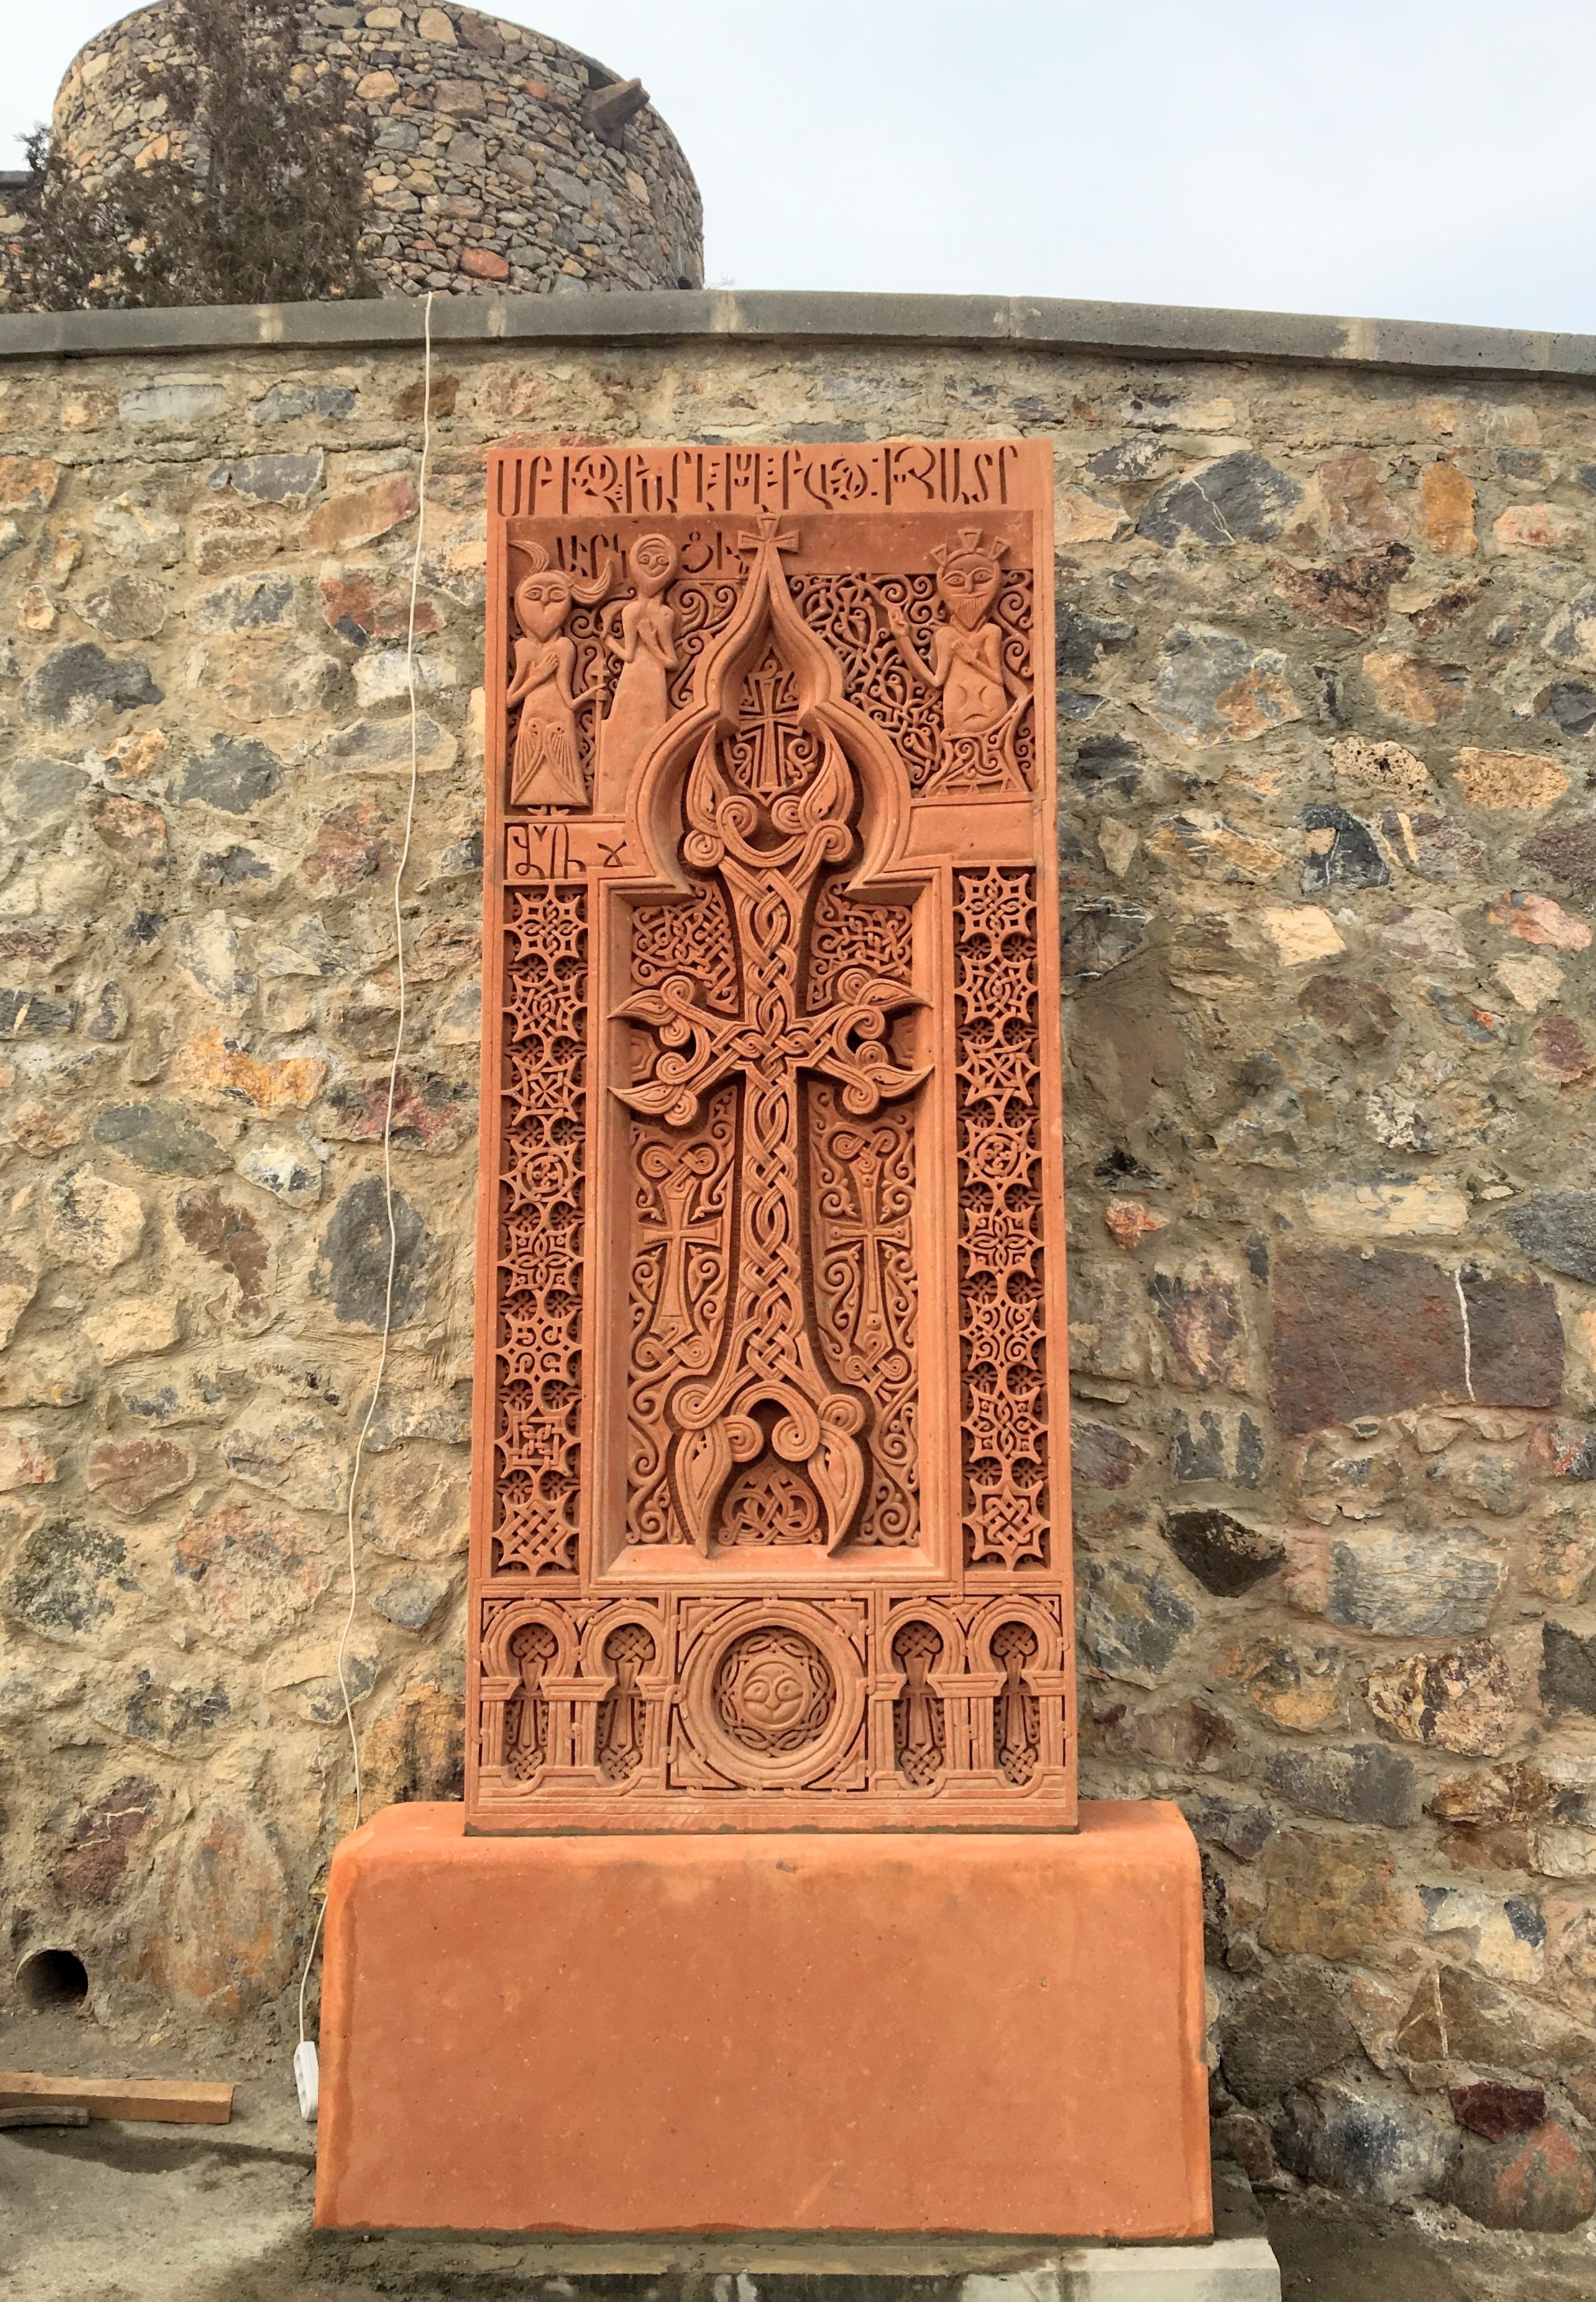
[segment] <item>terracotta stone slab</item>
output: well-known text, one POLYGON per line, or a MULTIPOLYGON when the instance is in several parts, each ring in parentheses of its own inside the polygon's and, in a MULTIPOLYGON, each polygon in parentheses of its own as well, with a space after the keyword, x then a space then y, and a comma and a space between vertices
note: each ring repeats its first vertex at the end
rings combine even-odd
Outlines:
POLYGON ((1040 442, 503 449, 490 458, 483 1073, 467 1809, 475 1831, 1069 1827, 1075 1795, 1052 679, 1052 450, 1040 442))
POLYGON ((327 1916, 316 2214, 320 2227, 565 2231, 972 2232, 1154 2239, 1203 2235, 1210 2227, 1199 1871, 1195 1841, 1172 1805, 1087 1803, 1078 1834, 467 1836, 458 1805, 393 1807, 343 1844, 333 1862, 327 1916))

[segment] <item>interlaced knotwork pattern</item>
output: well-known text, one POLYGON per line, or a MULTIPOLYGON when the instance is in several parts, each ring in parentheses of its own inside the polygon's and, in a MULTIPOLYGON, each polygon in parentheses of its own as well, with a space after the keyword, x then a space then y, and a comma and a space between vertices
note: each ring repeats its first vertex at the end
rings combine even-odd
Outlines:
POLYGON ((965 1545, 968 1566, 1047 1564, 1050 1554, 1046 1470, 1046 1418, 1040 1185, 1041 1151, 1035 875, 1029 868, 992 866, 955 874, 959 1202, 965 1545))
POLYGON ((861 966, 910 987, 913 973, 913 911, 908 904, 862 903, 846 894, 846 874, 835 873, 821 879, 810 932, 806 981, 807 997, 812 1004, 823 1004, 835 996, 838 976, 844 968, 861 966))
MULTIPOLYGON (((953 762, 945 754, 940 699, 910 674, 886 620, 891 610, 899 611, 926 654, 939 618, 937 578, 930 574, 889 575, 851 573, 794 576, 791 589, 805 619, 843 662, 846 699, 886 728, 905 761, 913 792, 953 795, 979 793, 992 781, 977 750, 953 762)), ((1012 570, 1004 576, 992 609, 1004 667, 1021 685, 1031 679, 1032 579, 1029 570, 1012 570)), ((1035 731, 1028 715, 1013 729, 1013 759, 1028 789, 1035 786, 1035 731)))
POLYGON ((575 1566, 580 1475, 578 1422, 581 1376, 587 944, 585 889, 550 883, 507 892, 505 917, 505 1040, 501 1177, 499 1195, 497 1454, 493 1543, 496 1571, 560 1571, 575 1566))
POLYGON ((718 1532, 719 1542, 731 1547, 813 1543, 820 1535, 820 1508, 812 1488, 800 1474, 767 1458, 743 1470, 732 1483, 723 1505, 718 1532))
POLYGON ((692 901, 636 907, 632 913, 632 977, 637 987, 655 987, 672 974, 684 973, 696 982, 708 1005, 728 1012, 736 1006, 736 965, 730 923, 723 894, 718 881, 695 878, 692 901))

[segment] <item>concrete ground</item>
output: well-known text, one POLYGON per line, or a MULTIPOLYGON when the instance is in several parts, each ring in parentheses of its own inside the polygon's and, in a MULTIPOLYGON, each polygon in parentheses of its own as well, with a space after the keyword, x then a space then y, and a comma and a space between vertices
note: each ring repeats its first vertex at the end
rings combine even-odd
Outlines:
MULTIPOLYGON (((966 2272, 1034 2269, 1025 2254, 986 2247, 979 2259, 888 2246, 845 2261, 819 2245, 780 2250, 697 2241, 663 2256, 625 2246, 315 2236, 311 2230, 315 2132, 298 2119, 290 2071, 292 2034, 276 2009, 259 2023, 175 2037, 79 2012, 0 2018, 0 2067, 70 2074, 232 2078, 238 2084, 233 2121, 225 2128, 98 2122, 83 2129, 0 2132, 0 2294, 21 2302, 506 2302, 534 2295, 542 2302, 954 2302, 966 2272)), ((1592 2302, 1596 2294, 1596 2242, 1580 2236, 1525 2240, 1483 2232, 1433 2208, 1404 2214, 1294 2189, 1258 2199, 1282 2270, 1282 2302, 1592 2302)), ((1231 2227, 1239 2233, 1256 2210, 1232 2195, 1231 2227)), ((1050 2284, 1031 2277, 1010 2289, 1020 2296, 1050 2284)))

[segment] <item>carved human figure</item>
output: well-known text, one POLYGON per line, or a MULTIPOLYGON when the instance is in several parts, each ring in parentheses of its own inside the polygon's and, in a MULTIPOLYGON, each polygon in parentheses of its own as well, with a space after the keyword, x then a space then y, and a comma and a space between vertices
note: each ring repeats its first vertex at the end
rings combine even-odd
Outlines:
POLYGON ((671 539, 653 533, 642 537, 629 549, 628 560, 637 588, 635 596, 606 610, 605 647, 622 666, 612 702, 600 729, 594 796, 594 811, 601 816, 624 813, 633 767, 669 715, 668 675, 677 668, 676 610, 661 596, 677 571, 678 551, 671 539))
POLYGON ((941 691, 943 730, 937 781, 957 775, 1022 789, 1024 781, 1013 756, 1013 727, 1030 700, 1030 690, 1004 666, 1003 632, 990 617, 1000 583, 1003 544, 984 545, 979 529, 961 530, 955 544, 935 547, 932 556, 939 564, 936 590, 948 618, 933 628, 930 664, 922 658, 903 610, 894 603, 886 606, 886 620, 905 668, 919 684, 941 691))
POLYGON ((521 706, 510 770, 508 802, 512 807, 584 808, 589 803, 582 767, 577 714, 602 693, 598 685, 577 695, 572 689, 576 649, 563 627, 574 598, 588 605, 602 598, 609 587, 614 564, 607 561, 599 577, 584 583, 552 564, 541 546, 525 546, 530 567, 513 594, 521 635, 514 644, 514 668, 505 701, 510 709, 521 706))

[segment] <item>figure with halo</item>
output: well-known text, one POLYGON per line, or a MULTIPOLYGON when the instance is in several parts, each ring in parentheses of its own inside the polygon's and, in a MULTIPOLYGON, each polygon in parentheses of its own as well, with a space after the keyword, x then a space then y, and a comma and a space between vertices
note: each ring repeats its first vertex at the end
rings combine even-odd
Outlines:
POLYGON ((610 606, 604 614, 607 651, 622 665, 612 703, 600 730, 594 796, 594 811, 601 816, 624 814, 633 768, 669 715, 668 675, 677 668, 676 613, 662 595, 676 573, 679 554, 674 542, 660 533, 648 533, 635 540, 626 553, 636 588, 635 597, 610 606))

